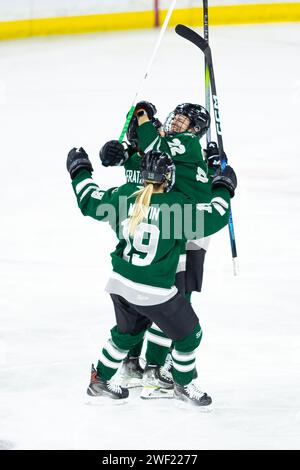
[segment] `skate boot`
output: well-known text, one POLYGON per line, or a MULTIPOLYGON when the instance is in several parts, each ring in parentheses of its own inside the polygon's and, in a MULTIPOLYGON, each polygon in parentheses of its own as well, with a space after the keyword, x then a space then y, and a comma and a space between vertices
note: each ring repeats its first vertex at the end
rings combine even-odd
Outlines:
POLYGON ((89 386, 87 390, 87 394, 91 397, 102 397, 109 398, 115 400, 122 400, 126 399, 129 395, 128 389, 124 388, 117 384, 112 380, 106 380, 102 379, 97 375, 97 371, 92 363, 91 377, 91 381, 89 386))
POLYGON ((166 359, 164 364, 161 369, 164 370, 167 375, 172 378, 172 376, 173 362, 171 353, 168 353, 166 357, 166 359))
POLYGON ((172 376, 166 369, 157 365, 149 365, 147 363, 144 371, 143 382, 143 389, 141 393, 140 397, 144 399, 163 398, 173 398, 174 390, 174 384, 172 376))
POLYGON ((144 369, 140 366, 140 357, 126 357, 123 362, 122 367, 120 373, 121 382, 124 387, 128 388, 143 387, 143 377, 144 369))
POLYGON ((207 407, 212 404, 212 399, 205 393, 200 390, 198 386, 195 382, 191 382, 186 385, 180 385, 174 382, 174 398, 188 405, 196 406, 201 407, 207 407))

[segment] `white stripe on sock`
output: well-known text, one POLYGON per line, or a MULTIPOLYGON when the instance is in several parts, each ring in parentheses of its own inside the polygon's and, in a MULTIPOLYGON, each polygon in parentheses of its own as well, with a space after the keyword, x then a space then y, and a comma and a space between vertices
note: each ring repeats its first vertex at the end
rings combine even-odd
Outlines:
POLYGON ((172 352, 172 356, 174 359, 175 360, 182 362, 186 362, 192 360, 194 360, 196 355, 196 350, 185 353, 178 351, 175 348, 172 352))
POLYGON ((172 342, 172 340, 167 338, 162 337, 149 332, 148 330, 147 335, 147 340, 153 343, 166 347, 170 347, 172 342))
POLYGON ((121 352, 120 352, 119 348, 118 350, 112 342, 111 340, 108 340, 103 349, 105 349, 113 359, 119 360, 123 360, 126 356, 128 352, 129 351, 121 352))
POLYGON ((176 363, 173 359, 173 368, 180 372, 187 372, 192 371, 195 367, 195 361, 192 363, 188 365, 183 365, 176 363))
POLYGON ((115 362, 111 361, 107 358, 104 355, 102 351, 100 354, 99 360, 107 367, 114 369, 118 369, 118 368, 121 363, 122 362, 115 362))

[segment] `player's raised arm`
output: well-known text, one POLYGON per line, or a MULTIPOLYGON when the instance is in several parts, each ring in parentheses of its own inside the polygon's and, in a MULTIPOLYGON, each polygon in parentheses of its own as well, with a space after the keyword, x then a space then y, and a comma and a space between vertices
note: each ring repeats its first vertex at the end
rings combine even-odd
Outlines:
POLYGON ((115 218, 115 213, 114 208, 117 206, 118 198, 116 194, 118 188, 112 188, 106 191, 101 190, 92 178, 92 174, 93 168, 88 156, 83 148, 73 148, 69 153, 67 159, 67 169, 69 172, 72 180, 72 184, 77 200, 78 205, 83 215, 89 216, 98 220, 107 220, 114 224, 115 218), (103 210, 105 208, 108 210, 103 210))

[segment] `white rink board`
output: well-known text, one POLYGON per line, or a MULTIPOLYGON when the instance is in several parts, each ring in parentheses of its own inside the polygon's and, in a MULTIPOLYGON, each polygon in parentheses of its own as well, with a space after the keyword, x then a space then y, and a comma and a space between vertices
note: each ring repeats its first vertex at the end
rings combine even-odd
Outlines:
MULTIPOLYGON (((71 0, 43 0, 42 2, 37 0, 0 0, 0 21, 8 21, 34 18, 57 17, 109 13, 113 13, 133 11, 148 11, 153 9, 154 0, 71 0)), ((209 6, 238 5, 249 4, 298 3, 296 0, 275 0, 271 1, 263 0, 209 0, 209 6)), ((176 8, 186 8, 202 6, 202 2, 198 0, 177 0, 176 8)), ((167 9, 170 4, 170 0, 160 0, 160 8, 167 9)))

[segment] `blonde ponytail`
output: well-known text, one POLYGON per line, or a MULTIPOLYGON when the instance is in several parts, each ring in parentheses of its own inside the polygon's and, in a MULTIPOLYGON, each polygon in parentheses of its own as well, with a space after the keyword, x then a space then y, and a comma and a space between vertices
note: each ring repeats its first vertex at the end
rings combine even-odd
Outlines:
POLYGON ((137 227, 142 220, 147 217, 149 207, 154 188, 152 183, 147 183, 147 185, 139 191, 135 192, 132 196, 136 196, 133 212, 130 217, 129 224, 129 235, 134 236, 137 227))

